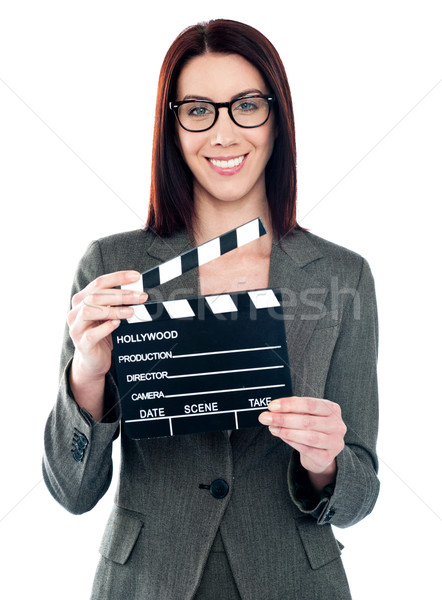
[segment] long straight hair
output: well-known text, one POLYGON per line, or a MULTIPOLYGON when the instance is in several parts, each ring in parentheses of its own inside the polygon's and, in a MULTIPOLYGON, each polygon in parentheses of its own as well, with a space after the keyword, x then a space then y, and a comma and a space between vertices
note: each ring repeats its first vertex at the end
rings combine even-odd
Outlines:
POLYGON ((173 113, 168 107, 168 102, 176 100, 177 81, 183 67, 192 58, 209 52, 240 55, 258 69, 276 99, 273 107, 278 134, 265 173, 266 191, 274 232, 280 237, 286 235, 290 230, 300 228, 296 220, 296 152, 294 120, 291 94, 284 66, 275 48, 266 37, 253 27, 231 20, 218 19, 205 23, 197 24, 183 31, 172 44, 165 57, 159 76, 153 144, 151 188, 147 226, 154 229, 158 234, 167 236, 185 227, 191 233, 194 210, 193 195, 193 177, 176 144, 176 121, 173 113))

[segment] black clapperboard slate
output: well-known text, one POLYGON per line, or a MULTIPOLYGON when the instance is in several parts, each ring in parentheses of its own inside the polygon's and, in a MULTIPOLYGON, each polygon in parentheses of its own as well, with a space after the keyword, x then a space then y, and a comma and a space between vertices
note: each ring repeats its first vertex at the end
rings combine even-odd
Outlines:
MULTIPOLYGON (((258 416, 272 399, 292 395, 281 292, 277 289, 263 289, 159 302, 150 302, 134 307, 135 313, 131 319, 123 320, 113 335, 113 354, 122 408, 124 434, 133 439, 153 438, 183 434, 237 429, 261 426, 258 416)), ((148 290, 267 233, 260 219, 256 219, 142 274, 139 282, 126 287, 148 290)))

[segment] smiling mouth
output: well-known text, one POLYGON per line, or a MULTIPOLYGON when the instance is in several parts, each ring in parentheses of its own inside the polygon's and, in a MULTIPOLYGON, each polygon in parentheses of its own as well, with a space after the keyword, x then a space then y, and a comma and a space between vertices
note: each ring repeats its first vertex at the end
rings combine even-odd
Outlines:
POLYGON ((221 160, 212 158, 208 158, 208 161, 213 165, 218 168, 225 169, 229 169, 237 167, 245 160, 246 154, 238 157, 227 160, 221 160))

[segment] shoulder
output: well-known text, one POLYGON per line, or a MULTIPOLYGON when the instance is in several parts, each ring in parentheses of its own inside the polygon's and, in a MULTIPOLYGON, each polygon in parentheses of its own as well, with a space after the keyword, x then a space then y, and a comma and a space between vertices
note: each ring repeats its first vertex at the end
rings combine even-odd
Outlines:
POLYGON ((136 254, 140 254, 143 248, 149 245, 149 241, 150 233, 140 229, 111 235, 91 241, 81 259, 79 266, 83 269, 91 269, 96 272, 96 275, 115 271, 135 268, 132 264, 132 257, 136 254))
POLYGON ((146 248, 150 246, 154 239, 155 235, 151 230, 143 229, 138 229, 129 231, 116 233, 111 235, 99 238, 93 242, 99 246, 103 251, 110 250, 118 250, 123 253, 146 248))
POLYGON ((104 274, 105 273, 121 270, 144 270, 151 267, 151 263, 155 262, 149 254, 150 249, 158 236, 152 230, 142 229, 126 231, 99 238, 91 242, 86 253, 84 258, 89 262, 101 263, 104 274))
POLYGON ((135 270, 144 272, 155 266, 173 258, 190 248, 189 236, 184 229, 167 237, 161 237, 153 229, 139 229, 111 235, 97 239, 91 243, 83 258, 83 262, 89 265, 99 265, 102 274, 122 270, 135 270))
POLYGON ((295 246, 308 245, 317 251, 325 261, 332 263, 342 263, 347 265, 350 267, 353 265, 360 265, 365 259, 358 253, 350 249, 324 238, 318 236, 308 231, 296 231, 292 237, 291 235, 288 242, 295 246))
POLYGON ((346 282, 350 285, 356 285, 365 271, 371 274, 367 260, 358 253, 343 246, 306 231, 298 230, 283 239, 282 245, 283 249, 298 265, 319 279, 330 281, 330 277, 338 277, 341 282, 346 282))

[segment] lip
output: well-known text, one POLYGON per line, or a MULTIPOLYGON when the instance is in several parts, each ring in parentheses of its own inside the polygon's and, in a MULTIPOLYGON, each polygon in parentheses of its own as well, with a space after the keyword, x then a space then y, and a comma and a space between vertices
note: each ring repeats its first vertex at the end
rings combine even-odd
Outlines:
POLYGON ((246 162, 249 153, 242 155, 231 156, 209 157, 205 157, 210 167, 217 173, 221 175, 231 176, 239 172, 243 167, 246 162), (230 167, 221 167, 213 164, 210 160, 224 161, 228 161, 236 159, 242 157, 240 156, 244 156, 244 158, 240 164, 236 166, 230 167))

